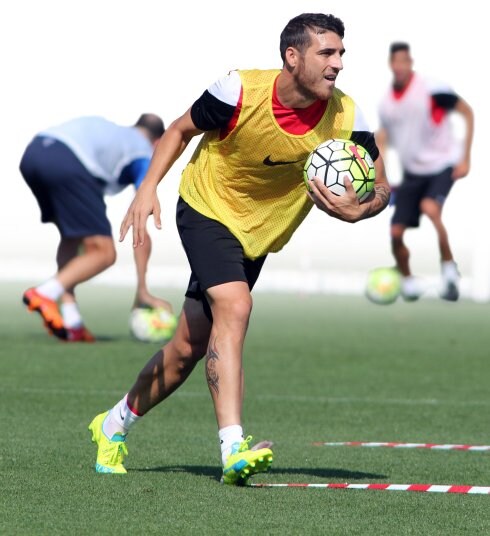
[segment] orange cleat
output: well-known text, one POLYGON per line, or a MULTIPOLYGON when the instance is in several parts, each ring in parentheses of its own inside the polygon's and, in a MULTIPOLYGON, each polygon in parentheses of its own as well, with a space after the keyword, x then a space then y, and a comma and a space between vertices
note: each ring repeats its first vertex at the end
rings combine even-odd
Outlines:
POLYGON ((43 319, 46 328, 50 334, 52 334, 61 339, 66 340, 67 334, 57 303, 50 299, 38 293, 35 288, 30 288, 23 293, 23 302, 26 304, 29 311, 35 311, 39 313, 43 319))
POLYGON ((88 329, 82 326, 78 328, 66 328, 66 332, 67 336, 66 337, 67 342, 95 342, 95 337, 88 329))

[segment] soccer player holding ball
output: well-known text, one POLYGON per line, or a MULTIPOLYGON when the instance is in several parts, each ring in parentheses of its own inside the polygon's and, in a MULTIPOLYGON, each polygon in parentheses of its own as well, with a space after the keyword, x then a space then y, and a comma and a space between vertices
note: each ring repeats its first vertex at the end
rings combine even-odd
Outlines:
POLYGON ((242 410, 244 386, 242 352, 252 307, 251 291, 259 275, 267 255, 282 248, 314 205, 331 216, 347 222, 355 222, 376 215, 386 207, 390 194, 382 158, 355 102, 336 87, 336 79, 342 69, 344 25, 337 17, 323 14, 302 14, 292 19, 282 32, 280 42, 283 69, 233 71, 206 90, 185 113, 169 126, 157 147, 147 174, 121 225, 121 241, 132 227, 134 248, 144 245, 146 220, 152 214, 157 227, 162 226, 156 187, 194 136, 204 135, 182 175, 177 206, 177 225, 192 271, 182 311, 174 337, 150 359, 127 394, 109 411, 96 416, 89 427, 98 446, 96 471, 106 473, 125 473, 126 437, 133 425, 152 408, 173 393, 187 378, 199 360, 204 357, 206 377, 216 414, 223 467, 222 482, 233 485, 244 484, 251 475, 268 469, 274 456, 268 445, 250 445, 251 438, 242 432, 242 410), (311 193, 306 190, 302 177, 303 166, 310 152, 322 142, 331 138, 350 139, 366 148, 374 160, 376 179, 373 194, 362 204, 347 179, 345 195, 338 196, 317 179, 310 180, 311 193))

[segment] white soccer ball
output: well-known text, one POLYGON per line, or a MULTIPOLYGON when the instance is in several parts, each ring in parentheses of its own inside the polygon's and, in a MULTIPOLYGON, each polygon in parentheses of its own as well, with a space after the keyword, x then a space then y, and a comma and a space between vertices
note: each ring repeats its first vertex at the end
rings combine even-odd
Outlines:
POLYGON ((172 313, 163 308, 135 308, 130 312, 129 326, 131 334, 137 339, 144 342, 164 343, 171 339, 175 331, 177 324, 177 317, 172 313))
POLYGON ((314 177, 318 177, 336 196, 345 194, 344 178, 347 177, 351 182, 358 197, 361 202, 367 199, 374 187, 375 177, 374 161, 364 147, 350 140, 340 139, 330 139, 317 146, 309 155, 304 166, 303 177, 308 189, 310 180, 314 177))

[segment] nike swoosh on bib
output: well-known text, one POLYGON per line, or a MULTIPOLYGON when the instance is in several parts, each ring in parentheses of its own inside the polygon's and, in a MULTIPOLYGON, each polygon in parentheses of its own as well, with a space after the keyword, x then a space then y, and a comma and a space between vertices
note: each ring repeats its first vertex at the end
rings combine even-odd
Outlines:
POLYGON ((270 166, 287 165, 297 163, 301 161, 302 160, 290 161, 273 161, 270 159, 270 155, 263 160, 263 164, 270 166))

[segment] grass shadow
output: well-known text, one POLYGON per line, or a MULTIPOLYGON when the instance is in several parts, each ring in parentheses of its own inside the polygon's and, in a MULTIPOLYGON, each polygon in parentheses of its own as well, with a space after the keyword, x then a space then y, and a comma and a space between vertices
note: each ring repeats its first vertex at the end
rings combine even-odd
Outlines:
POLYGON ((94 335, 96 339, 95 343, 100 342, 112 342, 131 341, 134 340, 129 337, 130 336, 121 335, 117 336, 111 335, 94 335))
MULTIPOLYGON (((327 479, 341 479, 346 481, 350 481, 368 479, 386 479, 388 475, 358 471, 354 471, 338 468, 295 468, 279 467, 275 466, 269 472, 275 476, 282 475, 303 475, 309 477, 313 477, 327 479)), ((219 466, 185 465, 178 465, 176 466, 163 466, 140 468, 128 469, 128 472, 151 472, 174 473, 188 473, 197 476, 202 476, 219 481, 221 477, 221 472, 219 466)))

